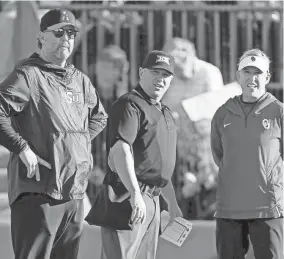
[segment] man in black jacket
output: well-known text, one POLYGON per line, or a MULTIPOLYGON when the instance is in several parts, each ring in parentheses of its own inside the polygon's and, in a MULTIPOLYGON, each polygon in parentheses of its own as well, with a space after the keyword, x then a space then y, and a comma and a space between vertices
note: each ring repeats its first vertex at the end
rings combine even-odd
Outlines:
POLYGON ((9 189, 8 193, 11 210, 11 228, 13 249, 17 259, 30 259, 39 258, 43 259, 56 258, 76 259, 78 255, 79 241, 83 227, 83 200, 88 181, 88 175, 92 167, 91 140, 97 136, 106 125, 107 115, 89 78, 66 61, 73 51, 75 37, 78 30, 75 17, 70 11, 62 9, 53 9, 46 13, 41 19, 38 45, 40 49, 39 54, 35 53, 27 59, 21 61, 7 78, 0 86, 0 144, 7 148, 11 153, 8 170, 9 189))

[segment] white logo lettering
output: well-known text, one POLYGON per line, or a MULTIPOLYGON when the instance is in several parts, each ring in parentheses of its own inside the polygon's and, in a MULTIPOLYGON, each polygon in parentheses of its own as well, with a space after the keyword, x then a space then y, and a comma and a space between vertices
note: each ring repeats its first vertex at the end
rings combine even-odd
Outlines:
POLYGON ((69 21, 69 18, 66 12, 67 11, 62 11, 62 20, 67 21, 69 21))
POLYGON ((232 124, 233 123, 226 123, 228 124, 224 124, 224 128, 232 124))
POLYGON ((75 103, 79 103, 79 94, 77 93, 72 93, 74 92, 69 90, 67 91, 62 92, 62 101, 70 104, 75 103))
POLYGON ((162 56, 158 55, 157 56, 156 64, 158 62, 164 62, 169 65, 170 65, 169 58, 167 57, 162 56))

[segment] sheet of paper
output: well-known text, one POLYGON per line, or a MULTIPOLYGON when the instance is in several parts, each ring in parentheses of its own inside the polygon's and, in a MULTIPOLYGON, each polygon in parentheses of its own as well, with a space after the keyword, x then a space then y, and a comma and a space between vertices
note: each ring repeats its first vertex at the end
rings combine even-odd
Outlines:
MULTIPOLYGON (((184 242, 191 231, 192 229, 192 223, 188 221, 183 218, 179 217, 177 217, 173 222, 165 226, 164 230, 162 225, 163 232, 160 236, 160 237, 180 247, 181 247, 184 242)), ((165 219, 162 219, 162 223, 163 225, 163 221, 168 220, 164 218, 165 219)))
POLYGON ((222 89, 214 91, 204 93, 199 95, 182 101, 182 105, 187 114, 192 121, 196 122, 205 119, 212 119, 215 113, 219 107, 225 103, 228 99, 233 97, 242 93, 241 87, 236 83, 232 83, 223 87, 222 89))

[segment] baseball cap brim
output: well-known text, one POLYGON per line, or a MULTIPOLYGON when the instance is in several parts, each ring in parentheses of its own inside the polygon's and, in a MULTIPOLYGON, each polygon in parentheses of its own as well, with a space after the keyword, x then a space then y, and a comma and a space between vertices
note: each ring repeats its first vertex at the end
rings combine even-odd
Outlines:
POLYGON ((255 67, 259 69, 263 72, 267 72, 269 69, 269 61, 266 59, 262 57, 256 56, 248 56, 246 57, 240 61, 238 68, 238 72, 239 71, 246 67, 255 67))
POLYGON ((166 68, 162 65, 154 65, 150 67, 146 67, 146 68, 151 69, 161 69, 166 71, 172 74, 173 76, 174 74, 174 72, 166 68))
POLYGON ((68 25, 69 26, 73 26, 76 31, 79 31, 79 28, 73 24, 72 23, 62 22, 63 23, 59 23, 51 26, 46 29, 49 30, 56 30, 68 25))

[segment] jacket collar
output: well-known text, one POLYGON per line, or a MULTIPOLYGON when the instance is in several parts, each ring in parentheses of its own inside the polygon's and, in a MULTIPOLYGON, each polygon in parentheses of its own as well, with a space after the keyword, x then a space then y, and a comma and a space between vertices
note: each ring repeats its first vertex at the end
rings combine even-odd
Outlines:
MULTIPOLYGON (((267 93, 264 94, 256 104, 252 111, 252 114, 255 116, 261 113, 264 108, 276 100, 276 98, 271 94, 267 92, 267 93)), ((236 96, 233 98, 231 98, 226 102, 225 107, 233 113, 241 116, 245 116, 240 103, 241 102, 240 98, 242 97, 240 96, 236 96)))

